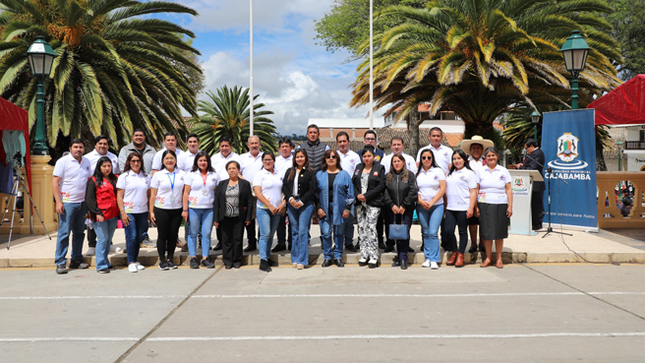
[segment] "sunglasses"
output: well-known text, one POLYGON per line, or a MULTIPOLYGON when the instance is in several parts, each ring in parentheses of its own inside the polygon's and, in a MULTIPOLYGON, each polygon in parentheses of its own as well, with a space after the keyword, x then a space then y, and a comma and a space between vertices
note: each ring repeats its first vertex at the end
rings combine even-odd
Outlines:
POLYGON ((330 155, 325 158, 327 159, 336 159, 336 156, 334 155, 330 155))
POLYGON ((432 157, 430 156, 424 156, 423 155, 422 160, 432 160, 432 157))
POLYGON ((131 159, 131 163, 141 163, 141 160, 137 159, 133 159, 132 161, 131 159))

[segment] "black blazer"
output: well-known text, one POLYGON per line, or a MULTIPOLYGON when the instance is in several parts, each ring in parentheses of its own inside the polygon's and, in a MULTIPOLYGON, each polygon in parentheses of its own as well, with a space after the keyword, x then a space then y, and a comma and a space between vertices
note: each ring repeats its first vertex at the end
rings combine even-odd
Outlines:
MULTIPOLYGON (((545 163, 545 158, 544 153, 540 148, 536 149, 530 154, 525 158, 524 165, 519 169, 528 170, 538 170, 543 177, 543 166, 545 163)), ((545 182, 533 182, 533 192, 545 191, 545 182)))
MULTIPOLYGON (((299 174, 298 181, 298 188, 299 200, 304 204, 313 199, 316 193, 317 182, 315 176, 316 172, 312 170, 308 170, 302 169, 299 174)), ((286 200, 289 201, 290 197, 294 197, 293 192, 293 179, 288 178, 292 168, 288 168, 283 178, 283 184, 282 191, 286 200)))
MULTIPOLYGON (((251 186, 249 182, 240 178, 238 179, 239 187, 239 196, 240 200, 239 205, 240 210, 238 216, 246 221, 252 221, 252 216, 254 199, 252 195, 251 186)), ((219 183, 216 190, 215 203, 213 210, 214 214, 213 218, 214 222, 221 222, 225 218, 226 208, 226 195, 225 195, 229 179, 225 179, 219 183)))
MULTIPOLYGON (((368 178, 368 185, 367 192, 364 194, 368 205, 374 207, 381 207, 384 202, 384 194, 386 179, 385 167, 383 165, 374 163, 368 178)), ((361 179, 362 172, 365 166, 363 162, 356 166, 352 179, 356 196, 357 195, 362 194, 361 179)), ((362 203, 356 198, 356 203, 362 203)))

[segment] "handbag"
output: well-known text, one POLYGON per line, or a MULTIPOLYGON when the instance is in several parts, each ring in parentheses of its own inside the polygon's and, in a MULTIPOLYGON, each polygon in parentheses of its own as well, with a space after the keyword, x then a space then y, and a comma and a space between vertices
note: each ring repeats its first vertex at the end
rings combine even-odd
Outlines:
POLYGON ((406 240, 410 238, 408 227, 403 223, 399 224, 393 223, 388 226, 389 236, 390 239, 397 240, 406 240))

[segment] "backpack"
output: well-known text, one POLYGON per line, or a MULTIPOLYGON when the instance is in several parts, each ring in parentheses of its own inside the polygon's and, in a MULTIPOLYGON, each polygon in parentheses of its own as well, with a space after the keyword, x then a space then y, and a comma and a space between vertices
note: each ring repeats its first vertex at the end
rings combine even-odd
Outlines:
MULTIPOLYGON (((96 193, 97 207, 101 210, 105 220, 109 220, 120 215, 119 210, 117 203, 116 197, 112 183, 102 183, 101 187, 97 183, 95 177, 91 177, 96 187, 96 193)), ((96 216, 92 215, 92 220, 96 221, 96 216)))

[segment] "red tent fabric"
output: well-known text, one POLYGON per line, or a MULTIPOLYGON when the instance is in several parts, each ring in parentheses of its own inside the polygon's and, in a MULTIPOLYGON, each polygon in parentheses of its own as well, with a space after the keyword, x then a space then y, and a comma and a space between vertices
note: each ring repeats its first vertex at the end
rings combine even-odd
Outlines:
POLYGON ((639 124, 645 124, 645 74, 639 74, 633 78, 588 105, 587 108, 595 108, 595 125, 616 125, 639 124))
POLYGON ((25 140, 26 152, 25 158, 26 162, 25 166, 26 168, 28 185, 31 191, 31 167, 30 154, 29 125, 28 112, 20 107, 0 97, 0 130, 19 130, 23 132, 25 140))

